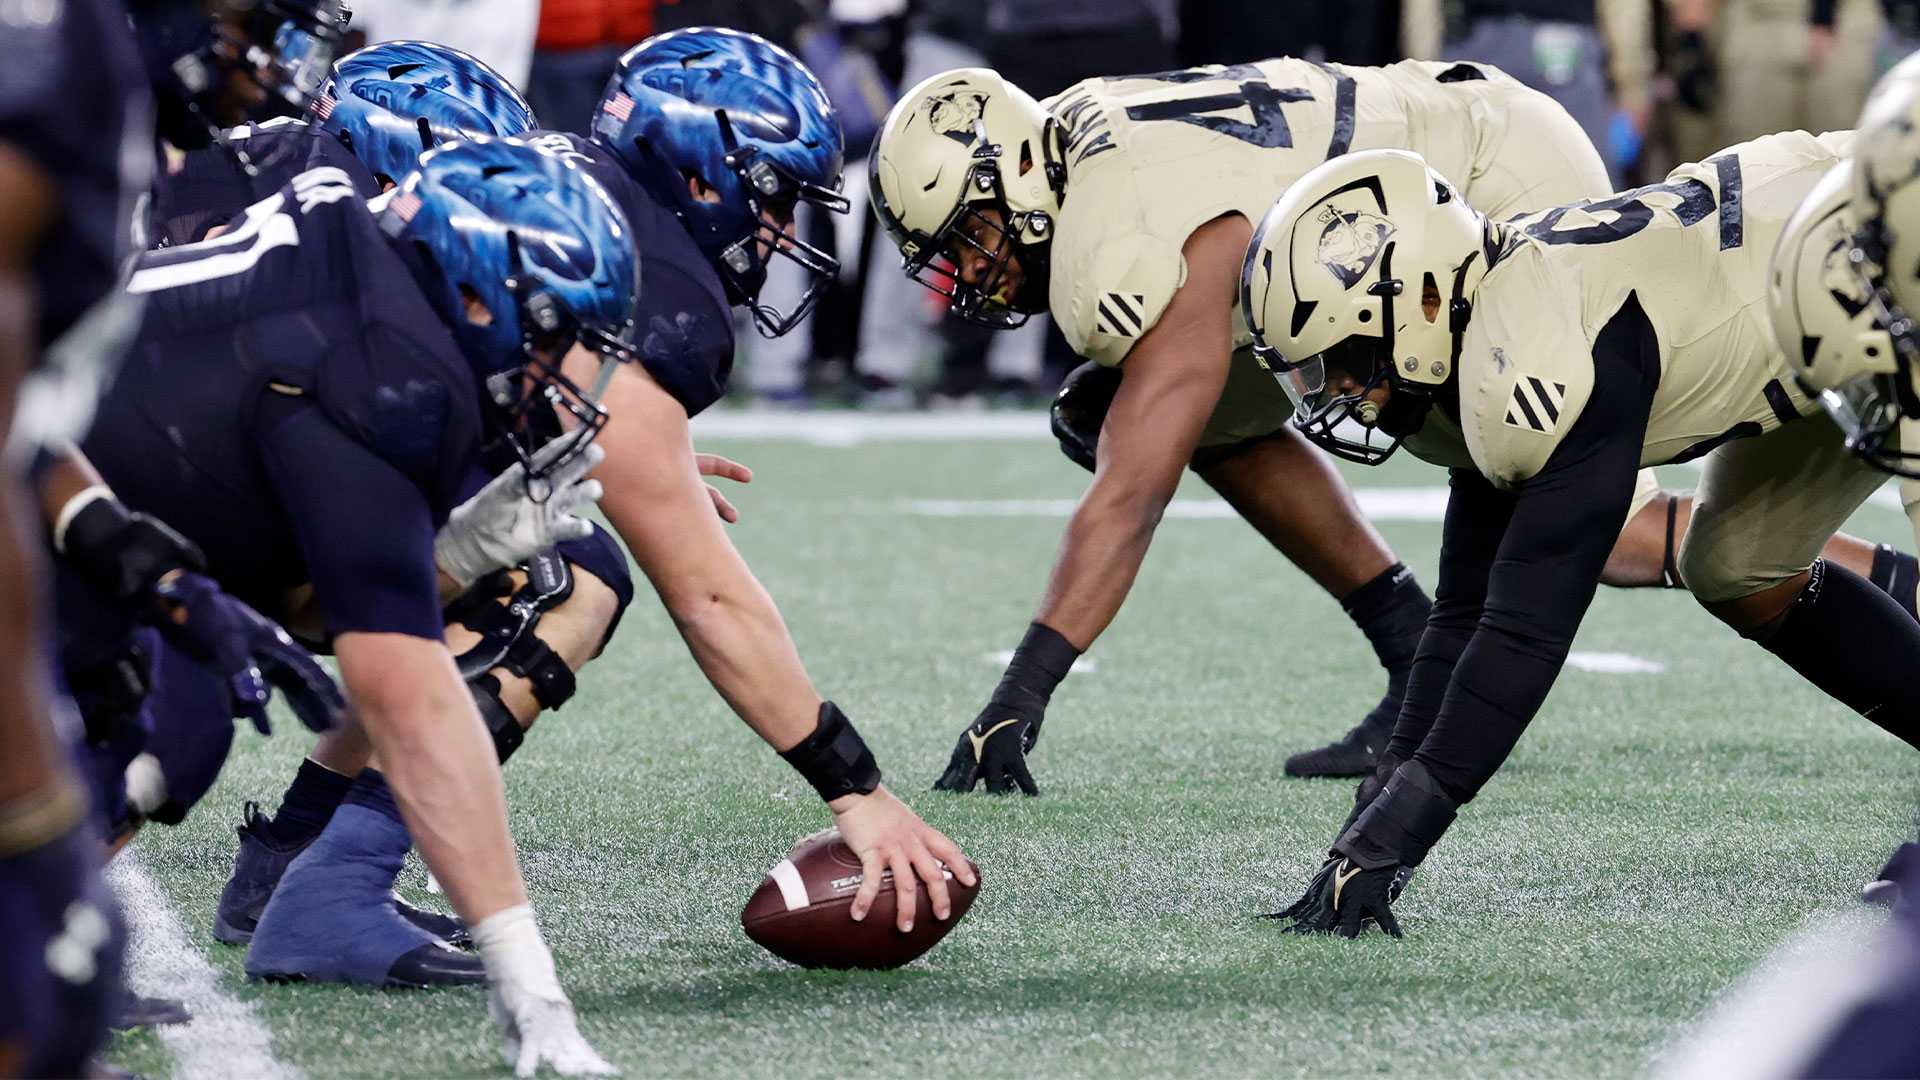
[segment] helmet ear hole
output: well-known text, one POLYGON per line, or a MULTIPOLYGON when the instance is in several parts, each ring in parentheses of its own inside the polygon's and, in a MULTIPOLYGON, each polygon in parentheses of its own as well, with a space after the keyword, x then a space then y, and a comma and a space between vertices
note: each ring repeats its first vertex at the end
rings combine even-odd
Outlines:
POLYGON ((1018 175, 1025 176, 1032 168, 1034 164, 1031 140, 1022 140, 1020 150, 1018 175))
POLYGON ((434 148, 435 144, 431 127, 427 118, 423 116, 417 119, 416 125, 420 140, 421 146, 423 152, 434 148))
POLYGON ((1432 272, 1428 271, 1423 276, 1421 299, 1421 310, 1428 324, 1436 322, 1442 306, 1441 299, 1436 280, 1432 272))

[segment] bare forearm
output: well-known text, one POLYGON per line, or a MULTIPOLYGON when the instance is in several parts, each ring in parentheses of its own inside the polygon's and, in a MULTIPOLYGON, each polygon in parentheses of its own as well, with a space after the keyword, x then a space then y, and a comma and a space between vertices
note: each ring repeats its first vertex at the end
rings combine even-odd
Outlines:
POLYGON ((1167 500, 1144 496, 1111 498, 1094 489, 1083 499, 1070 521, 1036 617, 1082 651, 1089 647, 1117 615, 1140 569, 1167 500))
POLYGON ((771 597, 742 563, 733 579, 722 586, 668 599, 668 606, 698 665, 729 706, 774 749, 785 751, 813 732, 822 700, 809 679, 786 626, 771 597))

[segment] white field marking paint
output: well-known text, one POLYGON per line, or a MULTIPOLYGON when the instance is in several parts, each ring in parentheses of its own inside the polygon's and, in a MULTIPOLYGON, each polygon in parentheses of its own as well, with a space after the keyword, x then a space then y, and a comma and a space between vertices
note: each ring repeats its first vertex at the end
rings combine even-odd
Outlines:
MULTIPOLYGON (((974 517, 1032 517, 1069 518, 1078 503, 1072 499, 906 500, 898 504, 901 511, 918 516, 963 518, 974 517)), ((1355 494, 1363 513, 1373 521, 1439 522, 1443 519, 1448 493, 1446 486, 1412 487, 1355 488, 1355 494)), ((1166 508, 1165 518, 1190 520, 1235 520, 1239 514, 1223 500, 1207 498, 1173 500, 1166 508)))
POLYGON ((1664 663, 1624 653, 1609 652, 1571 651, 1565 661, 1568 666, 1584 672, 1603 674, 1659 674, 1667 671, 1664 663))
POLYGON ((120 901, 129 926, 128 983, 137 993, 180 999, 194 1016, 189 1024, 160 1026, 155 1029, 174 1057, 175 1074, 199 1078, 247 1078, 251 1080, 292 1080, 302 1074, 274 1059, 270 1034, 249 1005, 226 995, 219 987, 219 976, 192 943, 163 891, 134 854, 124 853, 110 864, 105 874, 120 901))
POLYGON ((799 440, 830 447, 849 447, 872 441, 1053 441, 1047 412, 1035 410, 972 413, 862 413, 846 411, 796 411, 752 408, 743 410, 709 410, 691 422, 693 437, 745 440, 799 440))
MULTIPOLYGON (((1070 665, 1070 673, 1087 674, 1097 671, 1097 661, 1083 654, 1070 665)), ((999 666, 1004 667, 1011 662, 1014 656, 1014 650, 1003 650, 985 655, 984 659, 999 666)))

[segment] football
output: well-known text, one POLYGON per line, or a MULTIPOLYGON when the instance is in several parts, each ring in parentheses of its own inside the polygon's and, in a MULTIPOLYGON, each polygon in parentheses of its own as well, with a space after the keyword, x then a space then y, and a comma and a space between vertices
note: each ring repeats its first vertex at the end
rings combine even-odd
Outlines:
POLYGON ((898 931, 891 871, 886 871, 879 894, 863 922, 852 921, 848 910, 864 879, 860 862, 835 829, 803 839, 761 882, 742 911, 741 922, 748 937, 785 961, 807 968, 890 969, 906 965, 936 945, 967 913, 979 891, 980 871, 974 866, 976 885, 966 887, 948 870, 945 877, 953 907, 946 921, 935 919, 924 882, 918 892, 912 932, 898 931))

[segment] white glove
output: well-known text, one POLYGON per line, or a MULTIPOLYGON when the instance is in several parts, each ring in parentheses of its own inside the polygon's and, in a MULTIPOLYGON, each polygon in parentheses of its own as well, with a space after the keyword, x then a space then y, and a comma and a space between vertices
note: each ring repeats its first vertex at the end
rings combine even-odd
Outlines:
MULTIPOLYGON (((518 464, 495 477, 470 499, 453 510, 434 541, 436 565, 463 588, 489 573, 515 566, 561 542, 582 539, 591 534, 591 524, 575 514, 600 498, 604 490, 598 480, 585 478, 605 457, 605 449, 595 442, 544 481, 546 499, 535 502, 528 490, 525 467, 518 464)), ((566 449, 564 438, 548 444, 532 457, 536 467, 544 466, 566 449)))
POLYGON ((505 1060, 518 1077, 532 1077, 544 1064, 561 1076, 618 1075, 618 1070, 595 1051, 579 1032, 572 1005, 559 986, 551 954, 539 933, 531 907, 523 904, 491 915, 473 927, 473 937, 481 953, 490 981, 489 1014, 501 1030, 505 1060))

